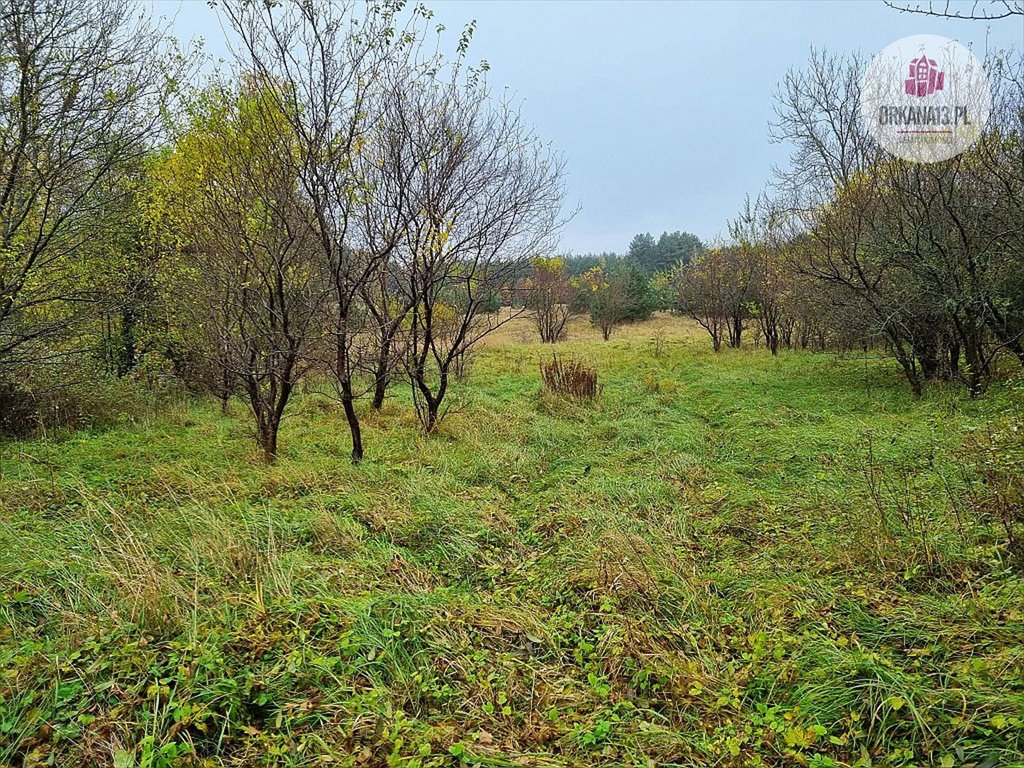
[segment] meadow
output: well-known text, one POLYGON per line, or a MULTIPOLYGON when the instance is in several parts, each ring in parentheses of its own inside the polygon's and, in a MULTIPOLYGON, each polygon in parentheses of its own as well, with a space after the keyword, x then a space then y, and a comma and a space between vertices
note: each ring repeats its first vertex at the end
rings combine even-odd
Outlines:
POLYGON ((981 399, 936 384, 915 400, 889 360, 748 348, 717 353, 688 321, 661 315, 617 331, 608 342, 581 321, 556 348, 536 343, 525 319, 509 323, 479 350, 437 435, 423 436, 404 388, 397 387, 379 415, 363 406, 367 457, 353 467, 341 406, 313 390, 300 396, 282 429, 279 460, 262 464, 241 401, 225 417, 212 402, 182 399, 116 427, 0 444, 0 766, 638 766, 1024 766, 1024 587, 986 502, 973 443, 998 419, 1020 421, 1019 388, 1000 380, 981 399), (553 352, 584 359, 597 369, 604 390, 594 403, 565 400, 540 391, 539 361, 553 352))

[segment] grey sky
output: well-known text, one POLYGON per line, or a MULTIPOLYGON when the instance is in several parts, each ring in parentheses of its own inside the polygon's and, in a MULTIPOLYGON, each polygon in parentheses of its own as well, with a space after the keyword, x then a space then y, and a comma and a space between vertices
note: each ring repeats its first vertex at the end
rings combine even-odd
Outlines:
MULTIPOLYGON (((512 89, 522 101, 524 117, 567 156, 569 205, 583 208, 563 234, 565 251, 624 251, 635 232, 685 229, 707 239, 724 232, 726 219, 736 214, 746 193, 756 194, 770 178, 772 165, 785 162, 786 150, 767 141, 773 89, 789 67, 803 65, 812 46, 874 54, 894 40, 912 34, 936 34, 957 39, 981 56, 987 49, 1024 48, 1024 20, 984 22, 945 20, 898 13, 873 0, 837 2, 559 2, 553 1, 486 2, 426 0, 453 39, 470 19, 478 20, 470 57, 489 61, 492 87, 512 89)), ((181 38, 204 37, 207 51, 218 58, 228 55, 216 14, 201 0, 154 0, 155 14, 175 18, 174 29, 181 38)))

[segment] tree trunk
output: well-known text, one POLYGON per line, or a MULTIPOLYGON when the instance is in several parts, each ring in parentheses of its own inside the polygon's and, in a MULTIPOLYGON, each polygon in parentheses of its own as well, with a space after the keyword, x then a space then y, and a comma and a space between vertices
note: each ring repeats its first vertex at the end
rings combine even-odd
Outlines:
POLYGON ((1006 320, 1002 312, 994 301, 990 299, 985 302, 988 310, 985 314, 985 322, 1002 344, 1014 354, 1024 366, 1024 347, 1021 343, 1020 335, 1014 334, 1009 331, 1006 320))
POLYGON ((265 461, 269 464, 273 464, 276 460, 277 456, 277 450, 278 432, 279 424, 271 420, 264 428, 264 433, 261 437, 261 443, 263 448, 265 461))
POLYGON ((732 317, 729 326, 729 346, 733 348, 739 348, 741 345, 742 332, 743 328, 742 323, 742 317, 737 314, 732 317))
POLYGON ((226 364, 220 364, 220 380, 217 394, 221 404, 221 413, 228 416, 229 408, 229 402, 231 394, 231 385, 232 381, 231 374, 226 364))
POLYGON ((777 324, 773 322, 766 322, 764 325, 764 332, 766 343, 772 356, 777 356, 780 342, 779 329, 777 324))
POLYGON ((914 397, 919 398, 922 394, 922 388, 920 380, 913 366, 900 361, 903 368, 904 374, 910 384, 914 397))
POLYGON ((425 433, 429 434, 433 432, 439 423, 440 419, 440 410, 448 385, 448 365, 446 362, 441 368, 436 396, 431 390, 426 380, 425 373, 422 367, 414 371, 412 375, 413 384, 422 399, 422 407, 417 400, 417 414, 425 433))
POLYGON ((360 425, 354 404, 355 397, 348 365, 346 344, 347 326, 343 321, 339 326, 336 344, 336 374, 343 407, 350 432, 352 446, 351 461, 354 465, 360 463, 364 455, 360 425))
POLYGON ((350 379, 346 378, 341 381, 342 404, 351 435, 352 445, 351 460, 354 465, 360 463, 364 456, 360 425, 354 404, 355 399, 350 379))
POLYGON ((983 356, 979 334, 969 333, 964 340, 964 351, 967 375, 966 380, 969 393, 973 399, 984 391, 984 385, 987 369, 983 356))
MULTIPOLYGON (((280 421, 276 419, 274 410, 266 408, 257 398, 253 397, 253 409, 257 422, 257 443, 263 451, 265 461, 269 464, 275 463, 277 455, 278 432, 280 421)), ((251 396, 256 390, 250 390, 251 396)))
POLYGON ((927 380, 936 379, 940 366, 937 333, 931 331, 918 334, 917 338, 912 342, 914 353, 920 362, 922 376, 927 380))
POLYGON ((384 402, 387 388, 390 382, 389 370, 390 368, 389 362, 391 351, 391 338, 382 340, 378 353, 378 358, 375 373, 375 378, 374 393, 372 403, 372 408, 379 411, 382 407, 384 402))
POLYGON ((952 319, 963 350, 966 372, 966 382, 969 393, 972 398, 976 397, 984 391, 989 372, 989 368, 984 356, 983 336, 984 332, 984 326, 983 322, 969 315, 965 317, 954 315, 952 319))
POLYGON ((903 370, 905 376, 910 384, 914 397, 920 397, 922 394, 922 387, 920 378, 918 375, 913 356, 907 352, 901 339, 896 332, 890 329, 886 329, 886 334, 888 335, 893 353, 903 370))
POLYGON ((952 338, 949 342, 947 351, 948 365, 948 378, 952 379, 959 375, 959 365, 961 350, 959 342, 952 338))

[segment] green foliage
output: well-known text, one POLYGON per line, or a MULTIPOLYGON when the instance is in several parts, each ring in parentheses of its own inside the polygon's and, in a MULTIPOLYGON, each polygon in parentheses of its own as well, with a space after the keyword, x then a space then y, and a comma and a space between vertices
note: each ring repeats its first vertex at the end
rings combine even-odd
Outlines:
POLYGON ((592 323, 601 328, 607 339, 614 327, 623 323, 648 319, 657 306, 659 300, 650 282, 640 266, 635 262, 624 260, 609 264, 602 264, 589 270, 579 278, 582 300, 590 314, 592 323))
POLYGON ((629 298, 625 310, 624 319, 628 322, 647 320, 658 306, 658 298, 648 277, 639 266, 627 261, 616 268, 619 278, 623 281, 626 294, 629 298))
POLYGON ((671 233, 664 231, 657 240, 649 233, 637 234, 630 243, 627 258, 640 265, 648 276, 671 269, 681 263, 688 263, 702 247, 700 239, 688 232, 675 231, 671 233))
POLYGON ((563 257, 568 274, 574 277, 578 277, 593 268, 601 265, 602 263, 607 264, 615 263, 623 258, 621 255, 610 252, 603 252, 599 254, 589 253, 576 256, 567 256, 563 257))

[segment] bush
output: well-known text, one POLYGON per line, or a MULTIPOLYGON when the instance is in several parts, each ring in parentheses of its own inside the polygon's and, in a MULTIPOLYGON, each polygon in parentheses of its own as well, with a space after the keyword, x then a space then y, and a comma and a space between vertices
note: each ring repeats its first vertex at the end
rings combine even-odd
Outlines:
POLYGON ((596 370, 578 359, 571 359, 564 361, 556 355, 549 361, 542 360, 540 364, 541 375, 545 390, 552 393, 582 399, 595 399, 601 392, 604 386, 599 384, 596 370))
POLYGON ((969 434, 965 447, 966 455, 972 457, 976 476, 980 482, 971 499, 973 509, 985 520, 993 522, 1002 529, 1007 553, 1017 567, 1024 568, 1024 430, 1017 415, 1007 414, 981 430, 969 434))
POLYGON ((639 266, 629 261, 620 261, 610 265, 603 263, 583 274, 579 279, 591 318, 592 324, 600 328, 605 341, 609 339, 614 328, 622 323, 639 321, 648 319, 657 307, 658 300, 647 277, 639 266))
POLYGON ((100 373, 88 365, 63 365, 23 371, 0 382, 0 435, 12 437, 27 437, 51 430, 71 430, 106 426, 144 414, 151 396, 141 383, 100 373))

